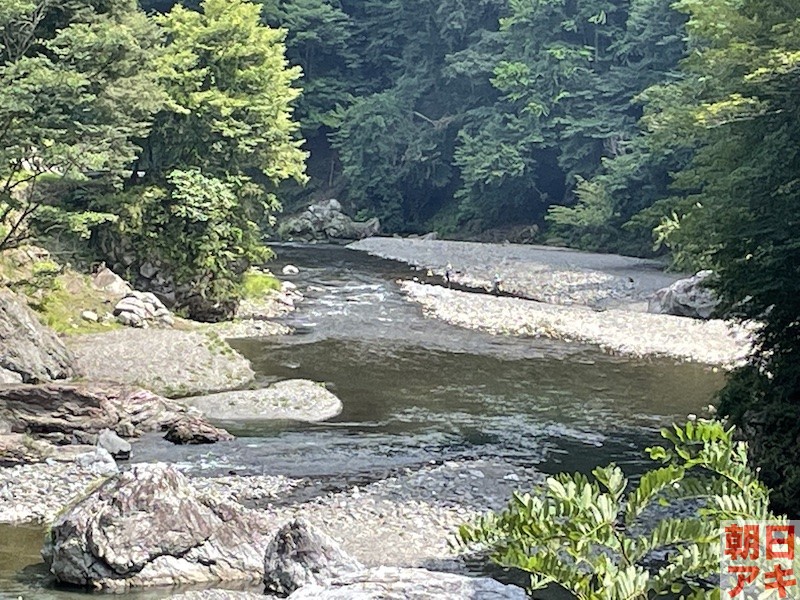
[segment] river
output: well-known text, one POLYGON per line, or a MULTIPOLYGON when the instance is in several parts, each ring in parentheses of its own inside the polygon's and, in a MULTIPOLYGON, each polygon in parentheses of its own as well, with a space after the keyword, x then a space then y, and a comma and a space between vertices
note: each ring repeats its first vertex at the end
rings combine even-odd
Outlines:
MULTIPOLYGON (((611 356, 594 348, 551 341, 501 337, 456 328, 424 317, 418 307, 402 298, 395 280, 423 275, 401 264, 338 247, 281 247, 272 268, 277 272, 286 264, 297 265, 301 274, 289 277, 307 297, 297 310, 283 319, 297 331, 293 336, 232 341, 232 345, 251 360, 261 384, 289 378, 306 378, 325 382, 345 403, 342 415, 323 424, 271 423, 223 423, 240 437, 235 443, 203 447, 175 447, 153 436, 134 444, 135 461, 170 460, 196 476, 264 474, 307 478, 308 484, 281 501, 292 502, 327 491, 377 480, 399 470, 454 459, 497 456, 520 466, 550 472, 588 469, 614 460, 632 475, 643 469, 642 449, 657 440, 659 427, 703 410, 722 383, 722 377, 707 367, 666 360, 635 360, 611 356)), ((37 557, 42 533, 37 527, 0 528, 0 598, 69 599, 80 595, 51 589, 37 557)), ((136 598, 163 598, 161 594, 137 594, 136 598)))

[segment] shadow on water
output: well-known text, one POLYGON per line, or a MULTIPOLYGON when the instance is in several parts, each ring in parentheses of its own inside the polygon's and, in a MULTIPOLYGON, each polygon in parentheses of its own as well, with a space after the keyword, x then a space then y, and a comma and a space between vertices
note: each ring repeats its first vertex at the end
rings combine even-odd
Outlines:
MULTIPOLYGON (((343 414, 327 423, 222 423, 240 437, 234 442, 205 447, 174 446, 153 435, 134 444, 136 462, 173 461, 192 474, 280 474, 309 480, 309 484, 283 502, 293 502, 322 493, 380 479, 404 469, 450 460, 490 457, 551 473, 564 470, 588 472, 597 465, 615 461, 633 476, 644 469, 643 448, 657 441, 659 427, 702 410, 722 383, 722 377, 705 367, 666 360, 632 360, 608 355, 592 348, 540 340, 499 337, 461 329, 422 317, 419 308, 403 299, 394 280, 419 275, 405 266, 341 248, 280 247, 275 272, 288 262, 300 267, 300 274, 290 278, 306 294, 306 302, 283 320, 298 331, 297 335, 273 338, 234 340, 231 344, 251 360, 260 385, 296 377, 323 382, 344 401, 343 414)), ((0 598, 66 599, 80 596, 73 592, 49 589, 39 556, 42 532, 37 528, 0 526, 0 598)), ((136 599, 168 597, 168 593, 136 594, 136 599)))

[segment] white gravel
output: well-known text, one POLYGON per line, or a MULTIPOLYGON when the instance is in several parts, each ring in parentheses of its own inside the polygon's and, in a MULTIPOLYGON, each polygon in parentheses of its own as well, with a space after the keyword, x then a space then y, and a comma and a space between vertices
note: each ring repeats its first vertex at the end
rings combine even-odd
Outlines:
POLYGON ((683 360, 727 367, 735 365, 745 357, 750 346, 748 331, 720 320, 701 321, 682 317, 617 310, 598 311, 584 306, 564 306, 534 302, 527 300, 456 291, 440 287, 402 281, 401 286, 410 299, 420 304, 427 316, 440 319, 457 326, 500 334, 550 338, 598 345, 606 351, 634 357, 665 356, 683 360))

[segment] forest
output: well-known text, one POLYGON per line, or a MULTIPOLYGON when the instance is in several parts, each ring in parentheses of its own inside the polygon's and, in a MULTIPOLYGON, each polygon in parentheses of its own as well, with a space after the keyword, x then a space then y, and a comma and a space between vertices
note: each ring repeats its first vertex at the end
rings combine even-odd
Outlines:
POLYGON ((712 287, 720 299, 717 316, 752 324, 757 342, 748 362, 729 373, 718 410, 744 433, 775 510, 800 515, 800 235, 800 3, 790 0, 192 0, 4 0, 0 6, 0 251, 36 238, 75 254, 75 258, 137 267, 155 261, 167 266, 178 285, 178 303, 190 316, 211 320, 231 315, 247 268, 270 258, 263 234, 280 216, 318 199, 338 198, 354 218, 379 217, 385 234, 436 234, 453 239, 541 243, 640 256, 661 256, 677 270, 713 269, 712 287))

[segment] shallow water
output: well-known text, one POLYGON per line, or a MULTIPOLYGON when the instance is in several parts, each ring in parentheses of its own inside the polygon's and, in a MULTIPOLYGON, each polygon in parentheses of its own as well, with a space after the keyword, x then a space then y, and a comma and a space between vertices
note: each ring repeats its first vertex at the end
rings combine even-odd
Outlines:
MULTIPOLYGON (((242 474, 277 474, 309 478, 313 483, 299 493, 306 496, 378 479, 394 471, 452 459, 497 455, 521 467, 535 465, 543 471, 586 470, 613 460, 634 474, 643 468, 642 449, 658 439, 658 428, 706 406, 721 383, 721 376, 702 366, 682 364, 669 360, 635 360, 611 356, 589 347, 545 341, 498 337, 457 328, 423 317, 418 307, 403 299, 394 279, 420 276, 402 265, 338 247, 278 247, 279 259, 271 266, 277 272, 288 262, 301 268, 300 274, 291 278, 306 295, 306 302, 284 320, 298 331, 296 335, 276 338, 237 340, 232 344, 251 360, 262 384, 288 378, 308 378, 326 383, 345 403, 342 415, 324 424, 268 423, 223 423, 241 437, 234 443, 203 447, 176 447, 153 436, 134 444, 135 461, 169 460, 200 476, 232 472, 242 474)), ((46 580, 37 566, 41 533, 36 528, 0 528, 0 598, 69 598, 65 592, 41 589, 46 580)))

